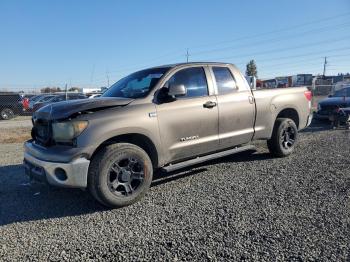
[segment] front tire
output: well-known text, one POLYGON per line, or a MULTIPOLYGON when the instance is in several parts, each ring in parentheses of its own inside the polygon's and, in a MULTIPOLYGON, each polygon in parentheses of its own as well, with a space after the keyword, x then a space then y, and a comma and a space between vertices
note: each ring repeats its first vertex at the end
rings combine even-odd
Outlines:
POLYGON ((107 146, 99 151, 93 158, 90 165, 88 177, 88 187, 92 195, 102 204, 109 207, 121 207, 133 204, 142 198, 148 190, 151 184, 153 176, 153 170, 152 163, 147 153, 142 149, 135 145, 127 143, 119 143, 107 146))
POLYGON ((273 131, 272 136, 267 142, 268 149, 272 155, 279 157, 285 157, 291 154, 294 150, 295 145, 298 139, 298 131, 297 127, 295 123, 292 119, 286 118, 278 118, 275 123, 273 131))

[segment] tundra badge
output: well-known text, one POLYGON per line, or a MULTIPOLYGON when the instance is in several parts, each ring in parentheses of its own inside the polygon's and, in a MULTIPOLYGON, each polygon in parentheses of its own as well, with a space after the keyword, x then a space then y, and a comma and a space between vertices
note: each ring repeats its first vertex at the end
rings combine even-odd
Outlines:
POLYGON ((185 142, 186 141, 198 139, 200 137, 197 135, 194 136, 184 137, 180 139, 181 142, 185 142))

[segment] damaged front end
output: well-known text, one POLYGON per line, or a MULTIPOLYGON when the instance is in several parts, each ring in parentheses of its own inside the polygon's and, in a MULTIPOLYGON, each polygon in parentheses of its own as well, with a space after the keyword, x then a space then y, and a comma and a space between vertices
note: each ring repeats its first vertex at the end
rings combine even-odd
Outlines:
POLYGON ((98 111, 105 110, 109 108, 121 107, 130 103, 133 99, 105 98, 96 98, 96 99, 68 101, 53 104, 44 107, 34 113, 33 118, 32 139, 24 143, 24 165, 26 173, 31 180, 46 182, 52 185, 63 187, 86 188, 88 171, 90 163, 89 155, 90 151, 90 147, 77 144, 78 137, 82 138, 81 134, 89 127, 89 121, 92 122, 87 115, 98 111))
POLYGON ((33 124, 32 132, 31 133, 33 141, 39 145, 46 147, 58 144, 59 145, 65 145, 76 146, 76 139, 88 126, 88 120, 78 120, 79 116, 92 113, 110 108, 125 106, 132 102, 133 99, 103 97, 102 98, 66 101, 49 105, 42 108, 33 114, 32 120, 33 124))

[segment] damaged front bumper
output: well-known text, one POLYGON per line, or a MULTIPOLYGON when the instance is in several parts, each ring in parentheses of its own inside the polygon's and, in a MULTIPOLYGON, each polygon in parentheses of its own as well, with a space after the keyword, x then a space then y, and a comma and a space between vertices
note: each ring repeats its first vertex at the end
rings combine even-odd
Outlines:
MULTIPOLYGON (((54 186, 77 188, 87 188, 87 182, 88 170, 90 162, 89 160, 81 156, 67 162, 61 160, 68 160, 66 159, 62 159, 62 153, 56 157, 57 161, 54 162, 55 156, 49 153, 46 149, 35 146, 32 141, 27 141, 24 146, 25 150, 24 155, 24 165, 26 174, 32 179, 48 183, 54 186)), ((64 157, 68 157, 66 153, 64 157)))

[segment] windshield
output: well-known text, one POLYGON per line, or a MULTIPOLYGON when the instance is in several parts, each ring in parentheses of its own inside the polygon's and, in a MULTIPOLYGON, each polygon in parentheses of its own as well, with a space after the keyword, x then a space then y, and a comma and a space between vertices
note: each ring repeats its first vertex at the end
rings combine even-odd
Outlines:
POLYGON ((350 97, 350 87, 342 89, 336 91, 333 95, 333 97, 350 97))
POLYGON ((101 97, 109 97, 136 98, 142 98, 149 94, 149 93, 158 82, 161 77, 171 68, 168 67, 163 67, 159 68, 156 68, 143 70, 132 74, 120 80, 110 87, 101 97))

